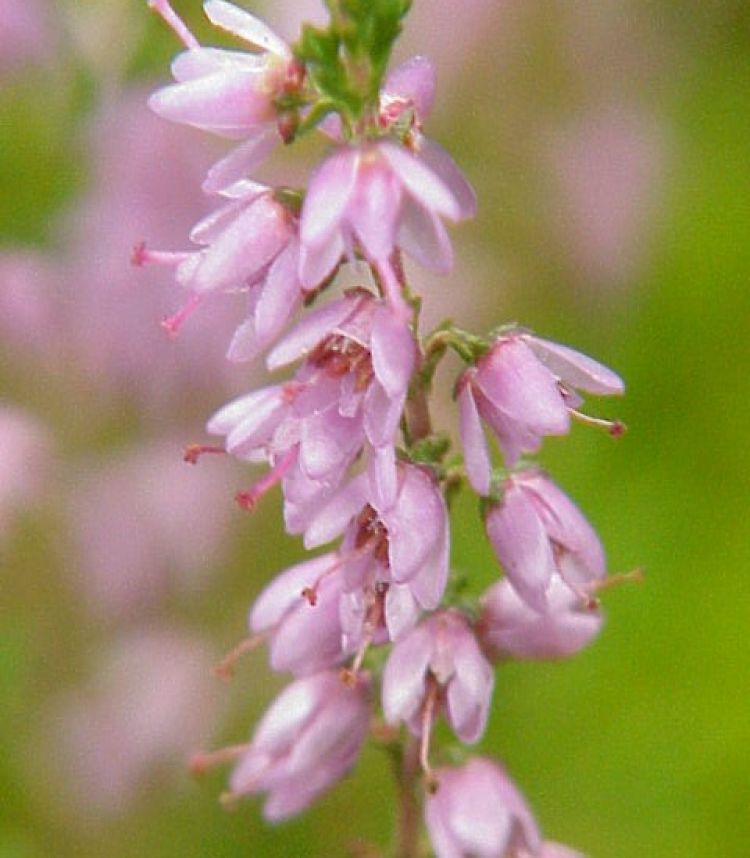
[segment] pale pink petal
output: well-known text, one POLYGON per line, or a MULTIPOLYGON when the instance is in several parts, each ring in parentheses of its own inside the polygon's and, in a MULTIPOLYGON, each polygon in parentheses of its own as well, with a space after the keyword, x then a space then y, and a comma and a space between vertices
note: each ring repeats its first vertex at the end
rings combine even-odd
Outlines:
POLYGON ((208 434, 223 435, 228 434, 237 425, 252 415, 259 408, 264 408, 267 401, 276 401, 281 397, 282 387, 274 385, 238 397, 220 408, 209 420, 206 427, 208 434))
POLYGON ((374 261, 383 261, 389 259, 394 247, 402 193, 401 183, 380 157, 372 161, 363 157, 358 174, 356 190, 347 211, 348 222, 358 238, 367 257, 374 261))
POLYGON ((373 367, 376 376, 390 397, 399 397, 407 390, 414 367, 416 350, 413 335, 408 325, 395 314, 389 305, 382 304, 376 309, 373 321, 371 339, 371 348, 373 367))
POLYGON ((329 475, 338 468, 351 462, 362 443, 361 422, 355 419, 343 417, 332 407, 324 412, 320 412, 304 419, 302 423, 300 446, 300 466, 308 477, 313 480, 319 480, 329 475))
POLYGON ((447 529, 447 514, 444 501, 438 487, 430 476, 417 466, 403 466, 400 490, 396 504, 388 510, 379 510, 380 516, 389 533, 389 558, 392 577, 397 582, 401 583, 408 580, 418 572, 427 558, 431 556, 447 529))
POLYGON ((435 610, 443 599, 449 575, 450 545, 449 530, 447 525, 433 553, 425 562, 420 570, 409 580, 408 585, 420 606, 425 610, 435 610))
POLYGON ((447 696, 447 705, 451 724, 459 738, 464 742, 471 744, 479 740, 485 728, 494 685, 494 675, 491 667, 482 654, 472 633, 467 629, 465 634, 457 638, 451 648, 454 674, 448 685, 447 696))
POLYGON ((420 609, 413 595, 409 584, 402 585, 390 583, 385 598, 385 622, 390 640, 395 641, 401 638, 415 626, 419 618, 420 609))
POLYGON ((163 118, 208 130, 228 133, 232 136, 243 131, 242 137, 249 128, 261 122, 266 122, 273 117, 273 108, 267 94, 259 87, 258 72, 241 69, 232 69, 197 79, 169 86, 155 92, 149 99, 150 108, 163 118))
POLYGON ((486 441, 473 395, 471 381, 467 380, 458 396, 461 441, 464 453, 464 463, 470 483, 476 492, 481 496, 486 497, 489 493, 492 468, 486 441))
POLYGON ((393 143, 386 142, 378 144, 378 149, 387 159, 403 186, 416 200, 420 204, 429 210, 453 220, 458 220, 462 218, 461 208, 453 193, 433 171, 405 149, 393 143))
POLYGON ((269 344, 281 331, 301 300, 302 294, 296 272, 299 248, 296 240, 292 240, 271 264, 260 294, 255 311, 256 330, 264 345, 269 344))
POLYGON ((391 443, 384 446, 374 448, 371 472, 372 477, 371 484, 373 492, 373 501, 377 508, 386 508, 391 506, 396 500, 398 488, 395 449, 391 443))
POLYGON ((248 131, 248 139, 211 167, 202 186, 202 190, 209 194, 219 193, 245 178, 248 173, 256 168, 265 160, 280 141, 279 135, 273 122, 259 126, 248 131))
POLYGON ((300 252, 299 275, 303 287, 307 290, 311 290, 317 287, 331 275, 344 254, 346 249, 345 240, 339 232, 333 232, 321 246, 312 249, 303 245, 300 252))
POLYGON ((304 201, 301 217, 300 233, 303 246, 308 248, 311 253, 325 244, 330 235, 340 224, 355 189, 360 157, 359 150, 352 148, 340 148, 317 169, 311 178, 304 201))
POLYGON ((387 723, 396 724, 401 721, 409 721, 418 711, 424 697, 426 673, 433 653, 433 638, 428 628, 423 625, 416 628, 394 646, 384 668, 382 680, 382 700, 383 710, 387 723))
POLYGON ((359 513, 367 502, 367 475, 362 474, 352 480, 343 488, 338 491, 319 512, 305 531, 304 542, 306 548, 310 549, 324 544, 332 540, 341 534, 353 517, 359 513))
POLYGON ((317 345, 352 313, 356 306, 356 299, 348 296, 330 302, 306 315, 274 348, 269 355, 266 362, 268 369, 272 371, 298 360, 314 349, 317 345))
POLYGON ((523 339, 543 363, 568 386, 594 394, 605 395, 615 395, 624 393, 624 383, 618 375, 603 365, 589 357, 566 346, 530 335, 524 335, 523 339))
POLYGON ((542 611, 546 608, 546 590, 554 570, 554 559, 546 531, 533 505, 522 490, 512 485, 506 489, 503 503, 492 507, 486 518, 486 529, 494 550, 509 579, 522 598, 534 609, 542 611))
POLYGON ((419 206, 412 198, 407 197, 402 204, 401 223, 397 238, 397 245, 422 266, 438 273, 447 273, 453 268, 453 251, 449 236, 440 219, 431 211, 419 206))
POLYGON ((415 109, 419 121, 424 121, 431 111, 434 101, 436 85, 436 76, 435 69, 431 61, 423 56, 414 56, 396 67, 387 77, 383 89, 387 96, 396 97, 412 103, 415 109))
POLYGON ((208 0, 204 4, 204 12, 212 24, 238 37, 244 41, 254 46, 278 55, 283 58, 287 59, 291 57, 290 47, 264 23, 247 11, 222 0, 208 0))
POLYGON ((451 156, 438 144, 431 139, 422 137, 419 144, 419 154, 421 159, 451 192, 458 205, 459 219, 467 219, 472 218, 476 215, 477 203, 475 192, 451 156))
POLYGON ((228 69, 245 69, 251 71, 256 71, 263 65, 263 58, 243 52, 200 46, 183 51, 172 62, 171 71, 176 81, 182 83, 210 75, 228 69))

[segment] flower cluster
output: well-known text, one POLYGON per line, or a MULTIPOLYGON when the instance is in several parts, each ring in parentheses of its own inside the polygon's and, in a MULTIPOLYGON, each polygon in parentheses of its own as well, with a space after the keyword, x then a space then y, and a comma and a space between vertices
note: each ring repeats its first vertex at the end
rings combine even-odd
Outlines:
MULTIPOLYGON (((379 697, 385 722, 376 732, 412 752, 424 775, 426 825, 437 857, 556 858, 578 854, 543 839, 523 798, 499 765, 479 756, 457 767, 437 765, 443 751, 432 746, 433 727, 442 716, 462 745, 475 744, 484 733, 494 686, 493 662, 504 658, 541 659, 571 656, 595 638, 603 622, 596 594, 608 579, 600 540, 577 507, 540 469, 521 458, 538 450, 545 436, 567 434, 574 419, 620 434, 623 426, 581 413, 582 394, 621 394, 624 384, 612 371, 576 351, 515 328, 477 338, 447 323, 423 338, 418 329, 420 303, 408 286, 403 256, 443 273, 451 270, 453 250, 443 221, 460 221, 475 214, 474 192, 449 155, 421 132, 434 98, 435 80, 431 63, 418 56, 385 75, 385 63, 408 3, 328 4, 334 12, 328 30, 307 26, 292 48, 250 14, 222 0, 203 4, 209 21, 251 47, 247 53, 201 46, 165 0, 149 0, 186 46, 171 66, 176 82, 153 95, 150 106, 165 118, 243 141, 209 170, 202 189, 220 200, 217 208, 189 236, 199 249, 173 254, 137 246, 133 261, 171 263, 188 294, 186 305, 166 323, 173 333, 200 302, 228 292, 245 292, 249 307, 227 349, 230 361, 245 361, 265 353, 269 372, 295 365, 293 376, 238 397, 214 413, 207 426, 224 444, 191 447, 185 457, 194 462, 203 452, 224 452, 264 469, 256 482, 236 499, 250 509, 274 486, 281 485, 287 532, 303 535, 305 548, 328 550, 285 570, 267 586, 249 612, 250 635, 219 666, 228 675, 239 653, 265 642, 272 669, 295 677, 264 715, 250 743, 194 758, 197 771, 217 761, 236 760, 228 799, 266 792, 265 815, 275 821, 299 812, 352 768, 369 731, 379 697), (505 574, 472 608, 451 589, 449 496, 462 483, 481 497, 486 532, 505 574), (280 141, 288 143, 317 127, 333 146, 304 189, 266 186, 250 176, 280 141), (455 384, 463 457, 448 457, 450 441, 432 428, 428 401, 435 368, 449 348, 466 363, 455 384), (343 268, 353 271, 359 285, 334 295, 343 268), (503 467, 495 467, 485 431, 495 437, 503 467)), ((417 793, 415 776, 404 766, 405 789, 417 793)), ((416 855, 415 843, 401 851, 416 855)))

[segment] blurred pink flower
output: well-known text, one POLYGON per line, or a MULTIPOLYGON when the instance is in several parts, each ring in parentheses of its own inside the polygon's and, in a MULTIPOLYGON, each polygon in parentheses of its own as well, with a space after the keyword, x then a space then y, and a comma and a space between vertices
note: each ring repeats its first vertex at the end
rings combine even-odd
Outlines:
POLYGON ((184 289, 158 270, 136 270, 128 264, 134 244, 146 238, 161 246, 178 246, 207 208, 198 186, 212 154, 185 130, 159 120, 143 104, 144 94, 136 91, 109 105, 93 127, 92 144, 94 171, 91 189, 80 206, 68 215, 68 250, 67 293, 61 324, 88 382, 99 389, 116 390, 119 401, 129 395, 147 404, 149 414, 158 415, 189 403, 191 397, 210 392, 213 397, 230 375, 223 355, 239 312, 228 295, 209 300, 176 340, 169 338, 159 323, 184 301, 184 289))
POLYGON ((581 270, 591 283, 619 284, 633 276, 634 270, 643 257, 653 217, 664 156, 662 135, 658 127, 643 114, 610 106, 574 121, 554 135, 547 156, 558 190, 560 205, 558 231, 576 269, 581 270))
POLYGON ((171 774, 176 779, 184 779, 189 753, 210 739, 219 717, 212 666, 213 658, 202 639, 186 632, 166 627, 136 630, 119 639, 102 658, 97 672, 86 686, 58 701, 52 722, 53 760, 65 784, 64 795, 85 816, 117 816, 127 812, 140 795, 150 792, 158 775, 171 774))
POLYGON ((458 768, 441 768, 434 773, 440 787, 432 794, 428 794, 425 804, 425 818, 431 843, 438 858, 469 858, 476 855, 485 858, 507 858, 511 855, 539 855, 542 844, 538 828, 526 801, 500 765, 486 758, 477 757, 458 768))
POLYGON ((4 75, 28 65, 42 63, 55 54, 55 42, 51 12, 51 3, 46 0, 0 0, 0 88, 2 84, 4 75))
POLYGON ((307 807, 324 791, 344 776, 354 764, 367 734, 371 715, 369 700, 369 681, 364 675, 352 686, 344 683, 336 671, 328 671, 297 680, 285 688, 272 704, 256 728, 252 742, 242 754, 231 777, 232 795, 236 796, 261 792, 269 793, 263 809, 267 819, 277 821, 292 816, 307 807))
POLYGON ((70 501, 70 522, 74 546, 78 556, 77 581, 91 607, 106 616, 121 617, 152 606, 170 594, 200 590, 227 548, 227 534, 233 512, 229 463, 215 461, 197 468, 184 463, 179 440, 150 442, 116 455, 110 454, 98 469, 88 460, 82 464, 82 474, 73 485, 70 501))
POLYGON ((52 356, 61 357, 59 334, 60 271, 59 265, 52 257, 30 249, 14 248, 0 251, 0 334, 6 348, 10 348, 26 361, 42 361, 52 356))
POLYGON ((590 600, 585 600, 567 585, 556 572, 552 577, 545 594, 546 610, 540 613, 527 605, 516 592, 508 579, 496 583, 483 595, 478 633, 483 646, 496 658, 535 659, 557 659, 571 656, 592 642, 601 629, 603 617, 598 605, 590 600))
POLYGON ((0 543, 8 536, 14 514, 31 506, 42 499, 53 490, 51 484, 53 465, 53 441, 50 433, 37 417, 20 407, 7 401, 0 401, 0 488, 0 543))

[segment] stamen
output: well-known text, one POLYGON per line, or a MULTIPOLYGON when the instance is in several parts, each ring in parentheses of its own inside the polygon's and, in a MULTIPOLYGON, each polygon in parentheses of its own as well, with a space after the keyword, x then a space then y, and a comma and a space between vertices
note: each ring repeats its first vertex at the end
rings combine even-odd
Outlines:
POLYGON ((439 783, 429 763, 429 757, 431 734, 436 707, 439 697, 440 688, 436 679, 430 674, 427 679, 427 694, 423 706, 421 717, 421 731, 419 760, 425 779, 425 787, 430 794, 434 794, 438 790, 439 783))
POLYGON ((176 336, 179 330, 186 320, 190 316, 203 300, 203 296, 192 294, 190 297, 177 312, 161 321, 161 327, 171 336, 176 336))
POLYGON ((200 44, 184 22, 177 14, 170 5, 169 0, 148 0, 148 4, 151 9, 161 16, 161 17, 188 49, 200 48, 200 44))
POLYGON ((621 437, 627 430, 626 424, 619 420, 610 420, 594 417, 580 412, 575 409, 569 408, 568 410, 571 415, 582 424, 597 428, 603 429, 609 433, 612 437, 621 437))
POLYGON ((226 681, 230 681, 233 678, 235 666, 242 656, 255 649, 264 642, 266 638, 266 634, 257 634, 244 639, 231 650, 214 668, 214 673, 220 678, 226 681))
POLYGON ((185 462, 193 465, 197 464, 200 457, 205 454, 226 454, 226 448, 215 445, 190 444, 184 449, 183 459, 185 462))
POLYGON ((363 639, 350 668, 343 669, 340 674, 342 681, 350 687, 355 687, 357 682, 364 658, 372 643, 376 632, 384 620, 384 599, 386 588, 375 591, 372 595, 372 600, 369 606, 364 624, 363 639))
POLYGON ((179 252, 151 250, 147 247, 145 241, 141 241, 134 246, 131 253, 131 264, 137 267, 144 267, 145 265, 152 264, 174 266, 178 265, 193 255, 191 252, 179 252))
POLYGON ((317 604, 318 590, 323 580, 336 572, 344 565, 350 561, 357 559, 370 549, 366 544, 365 546, 347 554, 339 557, 334 563, 318 576, 312 584, 305 587, 301 592, 301 596, 307 600, 312 608, 317 604))
POLYGON ((613 574, 602 580, 594 583, 592 587, 593 592, 599 593, 606 590, 617 587, 623 584, 632 583, 642 583, 645 579, 645 573, 642 567, 638 567, 634 569, 624 573, 613 574))
POLYGON ((250 749, 250 743, 246 743, 239 745, 229 746, 213 752, 198 752, 193 755, 190 761, 190 771, 195 776, 200 776, 211 768, 236 760, 250 749))
POLYGON ((245 510, 252 511, 263 496, 280 481, 296 461, 298 448, 295 444, 272 468, 268 473, 248 490, 239 492, 235 496, 236 502, 245 510))

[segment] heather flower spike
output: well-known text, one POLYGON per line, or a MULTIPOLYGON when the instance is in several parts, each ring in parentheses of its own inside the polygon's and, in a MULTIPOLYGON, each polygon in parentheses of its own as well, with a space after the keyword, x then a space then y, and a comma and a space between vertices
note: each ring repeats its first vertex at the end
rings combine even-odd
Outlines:
POLYGON ((203 4, 209 22, 245 45, 245 50, 203 47, 165 0, 150 2, 186 47, 171 66, 175 82, 153 94, 150 104, 160 116, 241 142, 210 169, 202 188, 216 204, 188 235, 195 248, 179 253, 137 246, 132 261, 170 266, 186 292, 186 302, 165 324, 173 332, 202 303, 241 291, 248 309, 226 348, 230 362, 262 358, 274 378, 217 408, 206 427, 221 443, 191 445, 184 458, 193 464, 205 453, 226 453, 261 472, 237 500, 250 510, 272 489, 281 491, 285 529, 316 554, 289 566, 264 586, 248 613, 249 633, 216 668, 226 678, 242 654, 264 645, 271 669, 294 677, 265 713, 250 742, 194 756, 196 772, 218 763, 234 763, 226 803, 263 792, 265 817, 279 821, 304 810, 350 771, 380 712, 385 723, 374 731, 399 757, 398 858, 424 855, 416 813, 420 804, 436 858, 582 858, 578 852, 542 838, 529 807, 501 765, 483 757, 448 766, 483 735, 492 704, 495 662, 567 658, 592 642, 603 628, 599 592, 636 574, 607 577, 604 551, 595 531, 566 494, 522 455, 536 453, 547 435, 566 435, 573 419, 621 434, 622 425, 582 413, 582 395, 620 395, 624 384, 613 371, 580 353, 517 328, 497 328, 489 336, 473 335, 448 322, 423 337, 419 309, 430 298, 413 292, 411 264, 450 274, 454 251, 445 225, 474 217, 476 195, 452 157, 424 133, 436 95, 436 71, 426 57, 416 56, 389 71, 387 62, 409 6, 408 0, 327 0, 330 22, 324 27, 305 25, 296 44, 288 45, 248 12, 221 0, 203 4), (460 486, 479 495, 484 527, 504 576, 477 599, 451 568, 450 498, 460 486), (329 148, 301 187, 268 184, 254 173, 282 138, 289 145, 316 128, 325 135, 329 148), (452 450, 453 439, 433 424, 432 385, 438 365, 450 348, 465 363, 454 384, 463 459, 452 450), (506 470, 494 470, 487 430, 498 442, 506 470), (451 731, 434 730, 443 717, 451 731))

